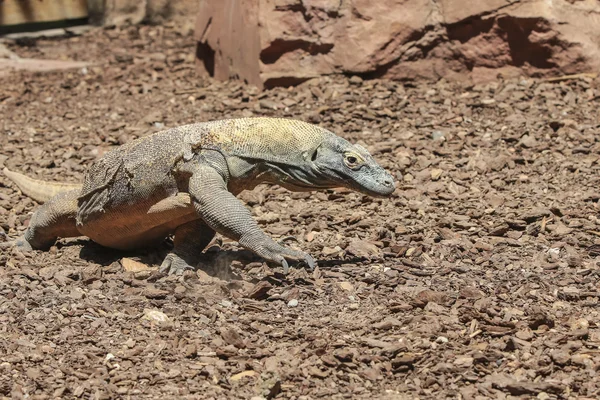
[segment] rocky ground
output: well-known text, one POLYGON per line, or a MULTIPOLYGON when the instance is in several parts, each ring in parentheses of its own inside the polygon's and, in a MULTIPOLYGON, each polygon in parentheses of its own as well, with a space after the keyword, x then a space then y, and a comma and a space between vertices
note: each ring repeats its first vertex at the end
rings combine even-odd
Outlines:
MULTIPOLYGON (((293 117, 320 124, 353 141, 365 144, 380 162, 398 177, 398 189, 391 199, 376 199, 342 190, 297 195, 276 187, 263 187, 241 195, 265 230, 275 237, 291 235, 320 262, 315 272, 295 268, 288 276, 226 240, 218 240, 207 252, 205 270, 178 277, 161 275, 155 269, 170 246, 133 253, 115 252, 81 239, 62 240, 48 252, 0 252, 0 396, 16 398, 252 398, 530 398, 597 398, 600 394, 600 286, 600 226, 599 211, 600 129, 598 80, 588 77, 550 81, 526 79, 473 86, 446 83, 409 85, 390 81, 329 78, 263 92, 238 84, 199 80, 194 71, 194 44, 190 32, 167 26, 145 26, 120 30, 96 30, 81 36, 58 39, 26 39, 8 44, 21 57, 90 61, 93 65, 76 71, 38 74, 23 71, 0 78, 0 164, 42 179, 79 182, 87 164, 113 147, 161 129, 187 123, 228 117, 260 115, 293 117)), ((36 206, 3 177, 0 181, 0 226, 10 238, 21 234, 36 206)))

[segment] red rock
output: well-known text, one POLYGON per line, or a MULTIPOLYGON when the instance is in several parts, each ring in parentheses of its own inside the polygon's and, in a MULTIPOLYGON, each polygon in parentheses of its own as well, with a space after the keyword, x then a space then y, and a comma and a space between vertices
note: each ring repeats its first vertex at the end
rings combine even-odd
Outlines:
POLYGON ((441 0, 437 2, 422 0, 399 1, 395 0, 372 1, 368 0, 289 0, 274 2, 265 0, 215 1, 201 0, 196 25, 198 70, 222 80, 236 78, 261 87, 286 86, 296 84, 311 78, 334 73, 361 74, 367 77, 386 77, 394 79, 410 79, 469 78, 477 82, 495 79, 499 75, 510 77, 526 74, 568 74, 592 70, 600 65, 600 50, 595 41, 600 29, 593 16, 600 11, 600 4, 596 2, 576 2, 563 0, 550 3, 541 0, 509 3, 504 0, 485 0, 476 2, 461 0, 441 0))

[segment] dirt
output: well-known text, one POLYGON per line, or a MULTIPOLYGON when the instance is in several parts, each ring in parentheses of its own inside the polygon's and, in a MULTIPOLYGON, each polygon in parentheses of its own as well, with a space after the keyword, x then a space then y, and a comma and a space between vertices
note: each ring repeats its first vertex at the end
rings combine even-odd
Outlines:
MULTIPOLYGON (((299 243, 289 242, 312 253, 320 265, 313 273, 299 267, 284 277, 281 268, 265 264, 231 241, 219 239, 209 249, 202 270, 179 277, 162 275, 156 270, 169 246, 127 253, 105 249, 84 238, 62 240, 48 252, 21 253, 16 250, 0 252, 0 396, 11 398, 295 398, 540 398, 598 398, 600 387, 600 286, 600 222, 599 211, 600 129, 598 80, 587 77, 548 82, 525 79, 472 86, 447 83, 404 85, 390 81, 335 77, 306 82, 295 88, 262 92, 240 84, 198 79, 194 71, 194 43, 190 34, 171 26, 143 26, 118 30, 95 30, 77 37, 14 41, 8 47, 20 56, 93 62, 89 68, 57 73, 13 73, 0 79, 0 164, 39 178, 73 182, 80 181, 87 164, 115 146, 166 127, 219 118, 260 115, 291 117, 317 123, 355 142, 364 143, 381 163, 398 177, 398 189, 391 199, 376 199, 342 190, 297 194, 275 187, 262 187, 241 195, 265 230, 276 238, 293 235, 299 243)), ((36 206, 3 177, 0 181, 0 226, 10 238, 22 234, 36 206)))

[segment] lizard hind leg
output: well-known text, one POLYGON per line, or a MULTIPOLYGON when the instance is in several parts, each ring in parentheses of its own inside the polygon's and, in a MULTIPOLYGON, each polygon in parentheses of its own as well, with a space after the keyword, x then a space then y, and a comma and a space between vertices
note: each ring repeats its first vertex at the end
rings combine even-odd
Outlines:
POLYGON ((199 219, 184 223, 175 229, 173 242, 175 248, 166 256, 159 270, 169 274, 181 275, 186 270, 195 270, 198 263, 201 260, 202 252, 215 236, 215 231, 205 224, 203 220, 199 219))
POLYGON ((55 196, 38 208, 34 213, 31 219, 23 237, 15 241, 14 244, 23 250, 39 249, 46 250, 55 243, 58 238, 76 237, 81 235, 76 225, 77 204, 80 190, 76 189, 60 193, 55 196))

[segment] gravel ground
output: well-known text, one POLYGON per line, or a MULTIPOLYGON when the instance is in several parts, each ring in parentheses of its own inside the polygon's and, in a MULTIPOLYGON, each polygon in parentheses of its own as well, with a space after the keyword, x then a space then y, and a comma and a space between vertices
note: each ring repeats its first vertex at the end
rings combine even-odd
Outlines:
MULTIPOLYGON (((14 73, 0 79, 0 164, 35 177, 70 182, 80 181, 87 164, 113 147, 164 128, 206 120, 255 115, 294 117, 318 124, 368 148, 399 179, 398 188, 391 199, 376 199, 342 190, 298 194, 276 187, 261 187, 240 196, 272 237, 296 236, 296 245, 317 257, 320 266, 313 272, 296 268, 287 276, 226 239, 219 239, 206 251, 209 260, 202 270, 179 277, 161 275, 156 270, 170 244, 129 254, 105 249, 83 238, 62 240, 48 252, 0 252, 0 397, 33 399, 60 398, 106 399, 111 398, 398 398, 488 398, 591 399, 600 397, 600 286, 600 227, 599 210, 600 130, 598 81, 588 77, 550 81, 526 79, 473 86, 443 82, 426 85, 339 77, 308 81, 297 87, 260 92, 251 87, 197 78, 194 69, 194 43, 189 31, 166 25, 95 31, 71 38, 28 40, 10 43, 9 48, 23 57, 88 61, 94 64, 83 70, 42 74, 14 73)), ((36 205, 0 177, 0 226, 10 238, 22 234, 36 205)))

